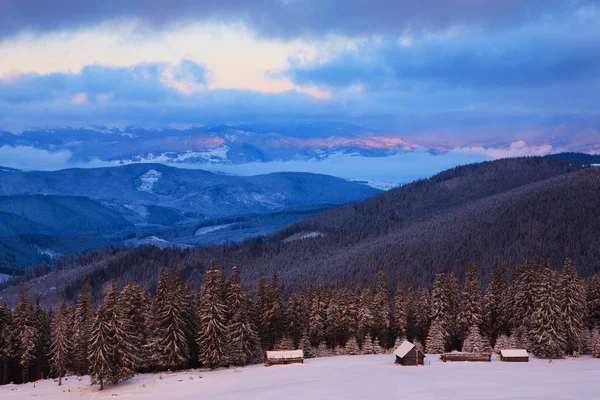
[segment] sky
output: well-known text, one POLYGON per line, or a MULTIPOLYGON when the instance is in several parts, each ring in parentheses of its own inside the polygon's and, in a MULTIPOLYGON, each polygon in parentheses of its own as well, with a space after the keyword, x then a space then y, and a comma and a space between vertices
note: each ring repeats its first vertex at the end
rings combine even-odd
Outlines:
POLYGON ((0 0, 0 129, 14 132, 33 127, 84 126, 187 126, 254 121, 284 121, 307 120, 343 121, 374 129, 377 135, 403 139, 427 148, 467 149, 491 156, 529 154, 568 150, 600 152, 600 1, 585 0, 422 0, 418 2, 403 0, 93 0, 0 0))

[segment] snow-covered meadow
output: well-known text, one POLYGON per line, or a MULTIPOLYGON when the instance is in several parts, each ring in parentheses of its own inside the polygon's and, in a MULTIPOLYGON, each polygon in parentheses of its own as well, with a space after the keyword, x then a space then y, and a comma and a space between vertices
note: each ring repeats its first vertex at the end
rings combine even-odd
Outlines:
POLYGON ((365 355, 310 359, 301 364, 266 367, 257 365, 234 369, 211 371, 192 370, 158 374, 143 374, 115 386, 109 386, 103 391, 89 385, 89 378, 68 377, 61 388, 52 380, 22 385, 0 386, 0 399, 82 399, 129 397, 181 400, 196 399, 333 399, 499 399, 538 399, 542 400, 595 399, 600 395, 600 360, 587 356, 579 358, 548 361, 532 358, 529 363, 501 363, 494 360, 490 363, 443 363, 435 356, 429 356, 423 367, 405 367, 394 365, 394 355, 365 355))

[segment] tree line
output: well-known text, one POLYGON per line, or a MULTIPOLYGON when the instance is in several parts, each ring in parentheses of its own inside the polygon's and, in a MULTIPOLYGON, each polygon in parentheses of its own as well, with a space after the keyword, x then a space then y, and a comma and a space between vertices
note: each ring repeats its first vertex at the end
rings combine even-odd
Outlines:
POLYGON ((567 255, 560 271, 553 268, 547 260, 536 262, 530 255, 509 274, 504 264, 496 259, 489 284, 482 291, 478 267, 471 263, 462 286, 453 272, 437 271, 432 289, 417 285, 411 277, 397 277, 396 292, 392 293, 383 266, 378 269, 375 287, 349 287, 343 279, 335 286, 313 281, 285 295, 276 272, 268 279, 261 274, 253 293, 241 285, 239 265, 235 265, 228 274, 213 261, 205 272, 202 286, 197 291, 181 278, 178 262, 174 263, 169 272, 162 267, 154 294, 131 279, 120 291, 115 281, 107 283, 102 301, 94 308, 89 277, 84 281, 76 302, 69 304, 59 297, 55 307, 47 310, 40 305, 39 295, 33 305, 29 299, 27 284, 23 280, 15 307, 11 310, 5 303, 0 305, 0 383, 24 383, 50 377, 57 378, 59 386, 66 374, 90 375, 92 383, 103 387, 132 377, 135 373, 200 367, 213 369, 261 362, 265 350, 302 348, 306 357, 342 354, 366 354, 389 352, 407 338, 431 354, 452 351, 485 352, 507 348, 525 348, 538 357, 557 358, 591 353, 600 358, 600 273, 584 281, 567 255))

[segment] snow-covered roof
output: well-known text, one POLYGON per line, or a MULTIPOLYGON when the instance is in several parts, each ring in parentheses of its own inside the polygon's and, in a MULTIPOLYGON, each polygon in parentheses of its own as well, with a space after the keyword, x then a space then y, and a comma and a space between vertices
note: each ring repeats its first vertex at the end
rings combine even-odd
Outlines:
POLYGON ((303 352, 300 348, 300 350, 294 350, 272 351, 267 351, 266 353, 267 359, 292 359, 303 358, 303 352))
POLYGON ((522 349, 513 349, 509 350, 501 350, 501 356, 504 357, 528 357, 528 354, 526 350, 522 349))
POLYGON ((398 357, 402 358, 415 347, 414 344, 411 343, 407 341, 405 341, 394 351, 394 355, 398 356, 398 357))

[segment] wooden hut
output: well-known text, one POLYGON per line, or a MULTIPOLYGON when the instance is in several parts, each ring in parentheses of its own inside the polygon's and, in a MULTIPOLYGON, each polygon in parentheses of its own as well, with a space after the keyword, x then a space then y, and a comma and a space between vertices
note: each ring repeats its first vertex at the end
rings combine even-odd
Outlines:
POLYGON ((491 362, 491 353, 471 353, 455 352, 450 353, 445 353, 440 356, 440 359, 445 362, 491 362))
POLYGON ((395 363, 400 365, 407 366, 413 366, 424 365, 424 361, 425 355, 415 347, 415 345, 405 340, 393 353, 396 357, 395 359, 395 363))
POLYGON ((303 363, 304 358, 302 349, 298 350, 294 350, 272 351, 267 351, 265 357, 265 366, 268 366, 280 364, 303 363))
POLYGON ((529 356, 526 350, 522 349, 512 349, 510 350, 501 350, 499 356, 499 360, 503 362, 529 362, 529 356))

